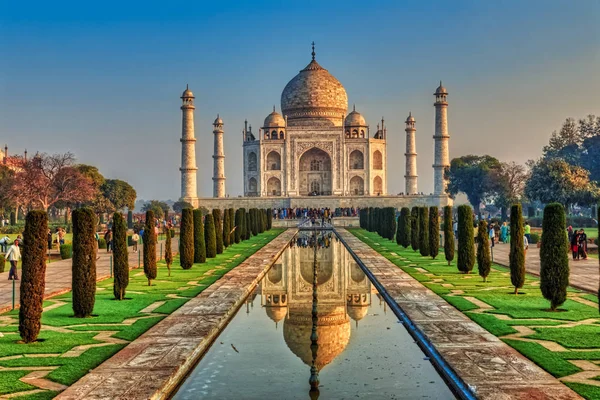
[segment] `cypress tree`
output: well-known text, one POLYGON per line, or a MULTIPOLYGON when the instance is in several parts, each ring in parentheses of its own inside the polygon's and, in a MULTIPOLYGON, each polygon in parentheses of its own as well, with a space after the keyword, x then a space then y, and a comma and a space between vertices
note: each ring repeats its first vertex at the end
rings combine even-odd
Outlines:
POLYGON ((542 232, 540 252, 540 286, 543 296, 551 302, 551 311, 556 311, 556 308, 564 303, 567 297, 567 289, 569 282, 569 271, 568 249, 569 245, 565 234, 566 224, 566 218, 564 208, 560 203, 550 203, 544 208, 542 228, 542 232))
POLYGON ((419 207, 419 249, 421 256, 429 256, 429 215, 427 207, 419 207))
POLYGON ((231 230, 230 224, 229 213, 228 209, 225 209, 223 213, 223 230, 222 234, 223 238, 223 244, 224 248, 228 247, 229 245, 230 230, 231 230))
POLYGON ((468 205, 462 205, 458 207, 458 257, 457 266, 459 271, 469 274, 473 268, 475 260, 474 237, 473 216, 471 207, 468 205))
POLYGON ((205 237, 206 258, 215 258, 217 254, 216 247, 216 233, 213 214, 210 213, 206 215, 204 223, 205 233, 204 235, 205 237))
POLYGON ((246 212, 245 213, 245 240, 246 240, 250 239, 251 235, 251 229, 252 223, 250 214, 250 210, 246 212))
POLYGON ((206 255, 205 230, 203 220, 202 209, 193 209, 193 237, 194 259, 194 263, 206 263, 206 255))
POLYGON ((20 288, 19 331, 21 337, 24 342, 28 343, 36 341, 41 328, 41 319, 43 308, 43 300, 45 285, 46 256, 48 220, 46 212, 39 210, 29 211, 26 217, 25 228, 23 234, 24 247, 26 247, 23 253, 22 262, 22 270, 20 288))
POLYGON ((411 240, 411 224, 410 209, 406 207, 402 207, 399 219, 398 228, 402 231, 397 239, 399 244, 406 248, 410 246, 411 240))
POLYGON ((232 207, 228 209, 229 215, 230 230, 229 237, 229 244, 231 245, 235 243, 235 229, 234 231, 235 225, 235 211, 232 207))
POLYGON ((213 209, 212 211, 215 230, 216 238, 216 250, 217 254, 223 254, 223 225, 222 214, 220 209, 213 209))
POLYGON ((454 259, 455 245, 455 239, 453 229, 453 225, 452 206, 449 205, 444 207, 444 248, 445 258, 449 266, 454 259))
POLYGON ((414 206, 411 211, 411 246, 414 252, 415 251, 419 250, 419 227, 420 225, 419 220, 419 216, 418 207, 414 206))
POLYGON ((127 228, 129 229, 133 229, 133 215, 132 210, 128 210, 127 217, 127 228))
POLYGON ((172 244, 171 230, 169 229, 165 229, 166 233, 165 250, 165 261, 168 271, 168 276, 171 276, 171 265, 173 261, 172 244))
POLYGON ((180 255, 180 266, 185 270, 192 268, 195 258, 195 239, 194 237, 195 231, 194 210, 190 208, 183 208, 182 212, 180 228, 179 251, 180 255))
POLYGON ((72 307, 76 318, 83 318, 91 316, 94 307, 96 287, 96 246, 95 235, 96 217, 92 209, 86 208, 75 209, 72 213, 73 233, 72 281, 72 307))
POLYGON ((402 214, 400 214, 397 219, 396 228, 396 241, 397 245, 402 245, 402 238, 404 234, 405 227, 403 224, 402 218, 402 214))
POLYGON ((253 207, 250 211, 251 225, 252 235, 254 236, 258 235, 258 222, 257 209, 253 207))
POLYGON ((267 211, 267 230, 271 230, 272 228, 273 212, 272 208, 268 208, 267 211))
POLYGON ((488 275, 489 275, 491 267, 491 262, 490 245, 488 231, 488 226, 486 220, 480 220, 478 225, 477 244, 477 257, 478 273, 482 278, 485 283, 488 275))
POLYGON ((523 287, 525 280, 525 263, 524 240, 524 229, 523 225, 521 204, 516 204, 511 207, 510 224, 510 245, 509 262, 511 278, 511 282, 515 289, 514 293, 518 295, 518 289, 523 287))
POLYGON ((236 243, 240 243, 242 235, 241 229, 242 227, 242 210, 238 208, 235 212, 235 221, 234 242, 236 243))
POLYGON ((264 232, 265 225, 264 210, 262 209, 258 209, 256 210, 257 216, 257 226, 258 232, 259 234, 264 232))
POLYGON ((113 216, 113 223, 112 227, 113 233, 112 244, 113 254, 114 276, 113 291, 114 297, 118 300, 122 300, 124 299, 129 281, 128 246, 127 248, 127 230, 124 219, 121 213, 115 212, 113 216))
POLYGON ((429 209, 429 255, 434 259, 436 258, 439 252, 439 211, 437 206, 431 206, 429 209))
POLYGON ((388 239, 390 240, 394 240, 397 228, 396 213, 396 209, 393 207, 389 207, 389 213, 388 218, 390 225, 388 228, 388 239))
POLYGON ((373 207, 369 207, 368 210, 368 216, 369 214, 368 222, 368 226, 367 230, 372 233, 375 229, 375 224, 374 220, 375 216, 374 213, 374 209, 373 207))
POLYGON ((148 280, 148 286, 151 286, 151 281, 157 277, 156 243, 157 239, 155 231, 155 221, 154 212, 149 209, 146 213, 146 218, 143 237, 143 254, 144 272, 148 280))

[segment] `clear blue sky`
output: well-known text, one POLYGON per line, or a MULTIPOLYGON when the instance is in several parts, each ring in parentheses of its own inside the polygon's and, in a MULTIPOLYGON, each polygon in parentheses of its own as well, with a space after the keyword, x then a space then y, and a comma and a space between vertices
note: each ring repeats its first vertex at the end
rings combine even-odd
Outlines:
POLYGON ((569 116, 579 118, 591 113, 600 114, 600 0, 559 1, 314 1, 292 2, 283 1, 87 2, 0 1, 0 140, 7 143, 10 151, 74 152, 80 162, 97 165, 106 177, 126 179, 137 189, 139 198, 177 199, 180 193, 180 96, 187 82, 196 95, 196 125, 199 195, 212 196, 212 122, 218 112, 225 121, 226 189, 232 197, 242 192, 241 131, 245 117, 257 129, 275 104, 279 111, 280 95, 286 83, 310 61, 310 41, 316 41, 317 60, 341 81, 348 93, 350 106, 355 103, 373 129, 383 114, 388 124, 388 191, 394 194, 404 190, 404 120, 410 110, 417 119, 419 188, 428 193, 432 190, 433 126, 433 93, 441 78, 449 91, 450 157, 473 153, 487 153, 506 161, 524 162, 539 155, 550 134, 569 116))

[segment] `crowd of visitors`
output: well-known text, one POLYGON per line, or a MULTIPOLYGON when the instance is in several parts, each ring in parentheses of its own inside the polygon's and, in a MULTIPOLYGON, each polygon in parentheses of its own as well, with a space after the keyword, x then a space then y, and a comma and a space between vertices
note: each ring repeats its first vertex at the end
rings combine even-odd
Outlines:
POLYGON ((321 219, 326 212, 332 217, 357 217, 360 210, 359 208, 337 208, 332 211, 328 208, 277 208, 273 210, 273 219, 305 219, 310 218, 321 219))
POLYGON ((567 232, 572 253, 573 260, 579 260, 581 259, 586 260, 588 256, 587 253, 587 235, 583 229, 578 230, 574 230, 572 226, 567 227, 567 232))

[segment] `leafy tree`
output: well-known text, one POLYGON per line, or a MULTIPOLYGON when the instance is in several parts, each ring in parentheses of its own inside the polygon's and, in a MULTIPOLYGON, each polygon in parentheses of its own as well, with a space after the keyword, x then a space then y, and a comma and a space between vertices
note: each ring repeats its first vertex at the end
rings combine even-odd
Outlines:
POLYGON ((478 225, 477 244, 477 262, 479 275, 482 277, 485 283, 488 275, 489 275, 491 268, 491 260, 490 245, 488 231, 488 226, 486 220, 480 220, 478 225))
POLYGON ((235 213, 235 221, 234 242, 239 244, 242 239, 243 221, 244 215, 243 213, 243 209, 237 209, 235 213))
POLYGON ((166 215, 165 210, 169 211, 169 206, 165 202, 156 200, 152 200, 145 203, 142 207, 142 211, 146 212, 151 210, 153 213, 155 218, 161 220, 166 215))
POLYGON ((421 256, 429 256, 429 215, 427 207, 419 207, 419 249, 421 256))
POLYGON ((431 206, 429 209, 429 255, 434 259, 436 258, 439 252, 439 211, 437 206, 431 206))
POLYGON ((225 248, 229 246, 229 242, 231 227, 229 216, 230 216, 228 209, 225 209, 223 213, 223 230, 222 235, 223 245, 225 248))
POLYGON ((523 287, 525 280, 525 260, 524 237, 524 231, 521 204, 516 204, 511 207, 510 224, 510 244, 509 263, 511 279, 512 284, 515 288, 515 294, 518 294, 518 289, 523 287))
POLYGON ((585 139, 581 146, 581 150, 578 154, 580 155, 580 161, 579 165, 588 170, 590 174, 590 180, 599 183, 600 181, 600 134, 585 139))
POLYGON ((195 222, 193 212, 195 211, 190 208, 186 208, 182 212, 180 231, 179 249, 180 257, 180 265, 185 270, 192 268, 195 260, 195 242, 194 244, 195 222))
POLYGON ((223 223, 221 211, 220 209, 213 209, 212 211, 215 229, 216 237, 216 248, 217 254, 222 254, 224 246, 223 245, 223 223))
POLYGON ((172 207, 174 212, 178 213, 182 213, 182 210, 186 208, 192 208, 193 210, 193 206, 191 203, 184 201, 180 200, 176 202, 175 202, 172 207))
POLYGON ((419 238, 420 236, 419 231, 420 227, 419 218, 419 208, 415 206, 411 210, 411 246, 414 252, 415 251, 419 250, 419 238))
MULTIPOLYGON (((92 209, 86 208, 75 209, 72 213, 73 233, 72 281, 72 307, 76 318, 85 318, 91 316, 95 303, 96 281, 96 246, 95 235, 96 217, 92 209)), ((46 248, 44 245, 44 252, 46 248)))
POLYGON ((193 236, 194 244, 194 263, 205 263, 207 255, 206 254, 206 249, 205 230, 203 220, 203 213, 201 209, 194 209, 193 214, 193 224, 194 232, 193 236))
POLYGON ((480 215, 479 206, 496 192, 496 184, 494 177, 501 165, 497 159, 488 155, 479 156, 473 155, 467 155, 452 160, 450 167, 446 172, 446 176, 448 179, 448 193, 453 196, 461 192, 466 194, 469 201, 474 208, 476 213, 480 215))
POLYGON ((467 205, 462 205, 458 207, 458 255, 457 268, 463 273, 470 273, 473 268, 475 260, 474 235, 473 222, 473 215, 471 207, 467 205))
MULTIPOLYGON (((100 191, 103 197, 107 199, 110 203, 110 211, 121 210, 126 207, 132 211, 135 207, 135 203, 137 196, 135 189, 128 183, 122 180, 116 179, 106 179, 100 187, 100 191)), ((142 211, 146 211, 151 208, 147 208, 142 211)))
POLYGON ((205 233, 205 238, 206 258, 215 258, 217 254, 216 245, 216 233, 213 214, 210 213, 206 215, 204 223, 205 233))
POLYGON ((23 252, 22 265, 22 272, 20 288, 19 331, 22 340, 26 343, 31 343, 36 341, 41 328, 41 319, 43 308, 43 299, 45 288, 46 254, 46 238, 48 222, 47 212, 34 210, 27 213, 23 238, 27 250, 23 252))
POLYGON ((492 177, 495 183, 495 205, 502 208, 503 215, 503 219, 506 219, 506 211, 510 206, 510 205, 521 201, 524 193, 526 183, 529 177, 528 171, 525 166, 513 162, 507 163, 503 162, 498 169, 494 170, 492 177))
POLYGON ((450 266, 454 258, 455 244, 453 228, 452 206, 449 205, 444 207, 444 248, 445 258, 450 266))
POLYGON ((567 238, 565 234, 566 224, 566 219, 564 207, 558 203, 547 204, 544 210, 540 255, 540 286, 543 296, 551 302, 551 310, 555 311, 557 307, 563 304, 567 297, 567 289, 569 282, 569 274, 568 245, 567 238))
POLYGON ((401 210, 400 215, 398 220, 398 224, 397 243, 401 245, 405 248, 410 247, 411 237, 411 228, 410 209, 404 206, 401 210))
POLYGON ((147 210, 143 236, 143 254, 144 272, 148 280, 148 286, 151 286, 151 281, 157 278, 156 243, 157 239, 155 231, 155 218, 153 210, 147 210))
POLYGON ((595 183, 590 182, 589 177, 589 172, 583 168, 571 165, 560 159, 542 159, 530 163, 531 167, 531 175, 526 185, 525 193, 529 199, 538 201, 545 203, 557 202, 568 208, 568 206, 575 203, 588 204, 599 197, 600 191, 595 183))
POLYGON ((171 267, 173 260, 172 243, 171 230, 169 229, 165 229, 166 238, 165 241, 165 261, 168 271, 168 276, 171 276, 171 267))
POLYGON ((556 131, 553 132, 548 146, 543 147, 544 155, 548 157, 556 157, 560 155, 561 159, 567 154, 563 151, 568 147, 572 150, 576 150, 583 140, 577 128, 576 121, 572 118, 567 118, 558 132, 556 131))
POLYGON ((129 280, 128 248, 127 245, 127 228, 123 217, 121 213, 117 212, 113 216, 113 223, 112 227, 113 233, 113 237, 112 241, 114 273, 113 294, 117 300, 122 300, 124 299, 129 280))

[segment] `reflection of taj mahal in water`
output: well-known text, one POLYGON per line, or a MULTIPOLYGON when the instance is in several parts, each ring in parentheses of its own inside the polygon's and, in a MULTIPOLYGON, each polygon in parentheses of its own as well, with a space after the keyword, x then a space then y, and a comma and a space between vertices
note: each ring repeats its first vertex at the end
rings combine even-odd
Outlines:
MULTIPOLYGON (((350 339, 351 329, 351 318, 357 324, 367 314, 371 301, 371 283, 340 242, 333 238, 327 240, 330 245, 318 250, 317 266, 318 306, 317 331, 319 348, 315 366, 320 369, 328 364, 346 348, 350 339)), ((313 278, 313 248, 296 246, 283 253, 279 263, 273 266, 262 281, 260 289, 262 303, 268 316, 275 322, 275 327, 283 323, 283 333, 285 342, 289 349, 305 363, 310 366, 312 361, 311 347, 313 278)))
MULTIPOLYGON (((405 189, 401 196, 388 194, 387 145, 387 130, 383 116, 375 129, 371 128, 364 117, 354 108, 348 114, 348 96, 343 85, 316 61, 313 44, 312 61, 287 83, 281 95, 281 114, 274 108, 257 131, 246 121, 242 130, 243 158, 240 165, 243 170, 243 197, 229 198, 226 193, 225 158, 223 142, 225 124, 218 115, 213 124, 214 145, 213 199, 197 197, 194 121, 195 97, 188 88, 182 94, 182 137, 181 198, 196 206, 202 205, 208 208, 241 207, 284 207, 307 206, 313 203, 321 207, 405 206, 411 204, 444 206, 449 201, 445 191, 444 168, 449 167, 447 111, 447 91, 441 84, 435 91, 434 176, 434 190, 431 196, 420 195, 417 182, 416 121, 410 113, 406 120, 405 189)), ((393 154, 400 153, 400 149, 394 149, 393 154)))

